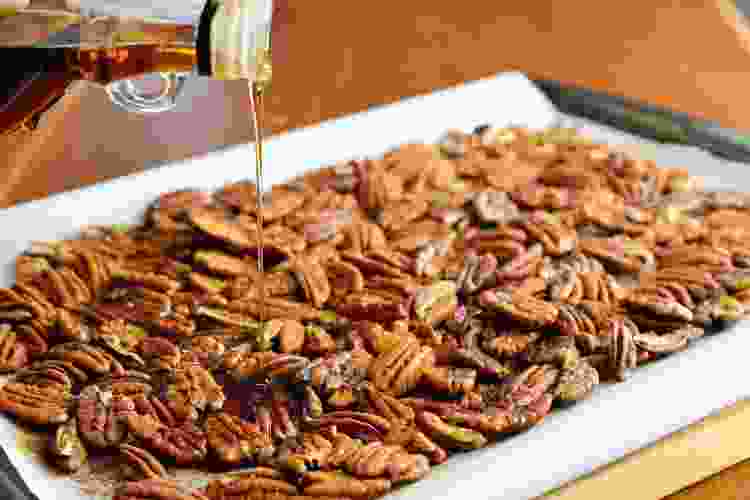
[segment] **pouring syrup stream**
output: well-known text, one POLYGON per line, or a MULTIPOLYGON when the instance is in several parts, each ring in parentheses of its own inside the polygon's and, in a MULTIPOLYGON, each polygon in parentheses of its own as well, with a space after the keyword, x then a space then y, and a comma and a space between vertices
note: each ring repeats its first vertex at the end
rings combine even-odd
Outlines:
POLYGON ((264 87, 262 83, 252 81, 249 86, 251 107, 251 116, 252 126, 255 138, 255 162, 256 184, 256 224, 257 248, 257 259, 258 281, 257 285, 259 306, 259 321, 265 321, 265 288, 264 271, 263 210, 263 135, 262 127, 264 87))

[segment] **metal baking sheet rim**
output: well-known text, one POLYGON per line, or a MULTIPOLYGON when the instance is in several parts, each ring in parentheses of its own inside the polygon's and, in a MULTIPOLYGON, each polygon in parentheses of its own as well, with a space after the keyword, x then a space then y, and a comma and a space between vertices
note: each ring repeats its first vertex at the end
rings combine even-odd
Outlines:
MULTIPOLYGON (((637 370, 626 383, 599 386, 590 399, 570 408, 558 410, 533 429, 481 450, 461 454, 434 469, 427 479, 394 492, 388 498, 436 499, 463 498, 530 499, 623 457, 748 396, 747 386, 740 372, 750 348, 750 335, 744 322, 720 334, 701 339, 688 350, 637 370)), ((522 73, 505 73, 277 136, 268 141, 266 187, 304 171, 341 160, 376 155, 406 141, 435 141, 448 127, 469 130, 482 123, 501 125, 518 124, 538 129, 558 122, 560 115, 522 73)), ((189 187, 215 188, 227 182, 245 179, 252 170, 253 144, 237 146, 123 178, 20 205, 0 212, 0 277, 6 287, 13 279, 12 260, 33 241, 57 239, 73 235, 76 229, 88 225, 135 222, 149 202, 163 191, 189 187)), ((70 480, 52 478, 46 469, 16 449, 15 425, 5 415, 0 420, 0 443, 30 490, 40 498, 85 498, 70 480)), ((746 180, 741 169, 722 171, 720 176, 703 162, 688 169, 699 175, 708 175, 707 187, 715 188, 740 185, 746 180)))

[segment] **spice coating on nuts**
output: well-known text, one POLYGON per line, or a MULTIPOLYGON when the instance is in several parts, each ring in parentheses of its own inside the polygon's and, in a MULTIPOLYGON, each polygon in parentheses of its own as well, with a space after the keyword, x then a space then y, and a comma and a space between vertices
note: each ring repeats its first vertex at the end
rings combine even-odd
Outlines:
POLYGON ((555 407, 585 401, 601 384, 624 382, 639 365, 690 347, 693 340, 750 313, 750 195, 707 192, 682 169, 664 169, 585 140, 565 128, 540 131, 483 126, 470 133, 451 129, 435 145, 405 144, 378 158, 349 161, 313 172, 272 189, 263 209, 265 280, 263 294, 259 293, 256 192, 253 184, 239 181, 213 193, 193 188, 164 194, 148 209, 141 225, 85 228, 79 238, 36 243, 15 261, 17 284, 0 290, 0 371, 11 373, 11 381, 0 388, 0 410, 48 434, 48 461, 66 473, 78 472, 91 454, 119 456, 123 482, 112 492, 117 500, 359 499, 379 497, 404 483, 429 477, 430 466, 448 461, 456 453, 483 447, 542 422, 555 407), (180 486, 173 469, 187 466, 224 475, 201 490, 180 486))

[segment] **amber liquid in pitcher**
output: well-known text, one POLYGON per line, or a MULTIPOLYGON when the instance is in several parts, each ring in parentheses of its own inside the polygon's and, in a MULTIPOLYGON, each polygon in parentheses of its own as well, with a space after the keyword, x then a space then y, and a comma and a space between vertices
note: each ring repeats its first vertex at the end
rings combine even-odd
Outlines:
POLYGON ((74 80, 88 80, 105 85, 118 80, 136 77, 153 72, 190 72, 195 64, 195 49, 150 44, 123 47, 82 49, 70 48, 43 49, 31 48, 0 48, 0 59, 20 61, 16 67, 5 67, 0 78, 0 135, 14 132, 21 128, 34 129, 40 115, 65 95, 67 89, 74 80))
POLYGON ((77 80, 88 80, 102 85, 155 72, 192 72, 198 64, 200 47, 196 48, 194 40, 194 27, 146 21, 122 21, 109 19, 87 22, 68 13, 51 11, 35 12, 21 12, 9 17, 0 17, 0 60, 5 61, 0 76, 0 135, 16 132, 20 129, 34 129, 41 115, 63 96, 71 83, 77 80), (46 44, 44 34, 52 35, 70 26, 78 26, 79 35, 75 44, 46 44))

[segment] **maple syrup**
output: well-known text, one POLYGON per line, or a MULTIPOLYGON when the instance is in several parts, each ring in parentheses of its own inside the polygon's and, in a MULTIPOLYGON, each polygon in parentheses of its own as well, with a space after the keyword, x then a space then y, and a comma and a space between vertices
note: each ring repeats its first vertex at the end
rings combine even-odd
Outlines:
MULTIPOLYGON (((267 75, 258 74, 271 67, 263 60, 269 47, 273 0, 236 0, 232 2, 206 1, 199 18, 190 3, 178 4, 172 17, 148 17, 149 11, 160 12, 159 5, 146 8, 141 17, 125 14, 131 11, 128 0, 114 1, 108 14, 79 14, 60 10, 26 9, 7 12, 0 10, 0 57, 7 62, 0 73, 0 135, 36 128, 42 115, 64 96, 69 86, 76 80, 87 80, 106 87, 129 90, 110 94, 114 102, 132 110, 143 110, 143 98, 148 102, 161 91, 141 95, 127 84, 145 75, 162 75, 205 76, 222 80, 247 80, 268 82, 267 75)), ((95 9, 107 11, 106 5, 94 5, 95 9)))
POLYGON ((251 82, 249 86, 251 106, 251 121, 255 139, 255 163, 256 185, 256 226, 258 254, 257 259, 258 281, 257 285, 259 305, 259 321, 265 321, 265 270, 264 266, 263 211, 264 206, 263 199, 263 132, 262 128, 263 118, 263 100, 264 88, 256 82, 251 82))
POLYGON ((255 139, 255 164, 256 186, 256 226, 258 253, 257 257, 258 279, 257 289, 260 309, 258 321, 264 321, 266 317, 265 310, 265 270, 264 265, 263 212, 264 208, 263 183, 263 106, 264 97, 269 88, 272 76, 272 69, 270 45, 267 49, 257 55, 257 66, 256 79, 249 83, 249 90, 251 106, 251 124, 255 139))

